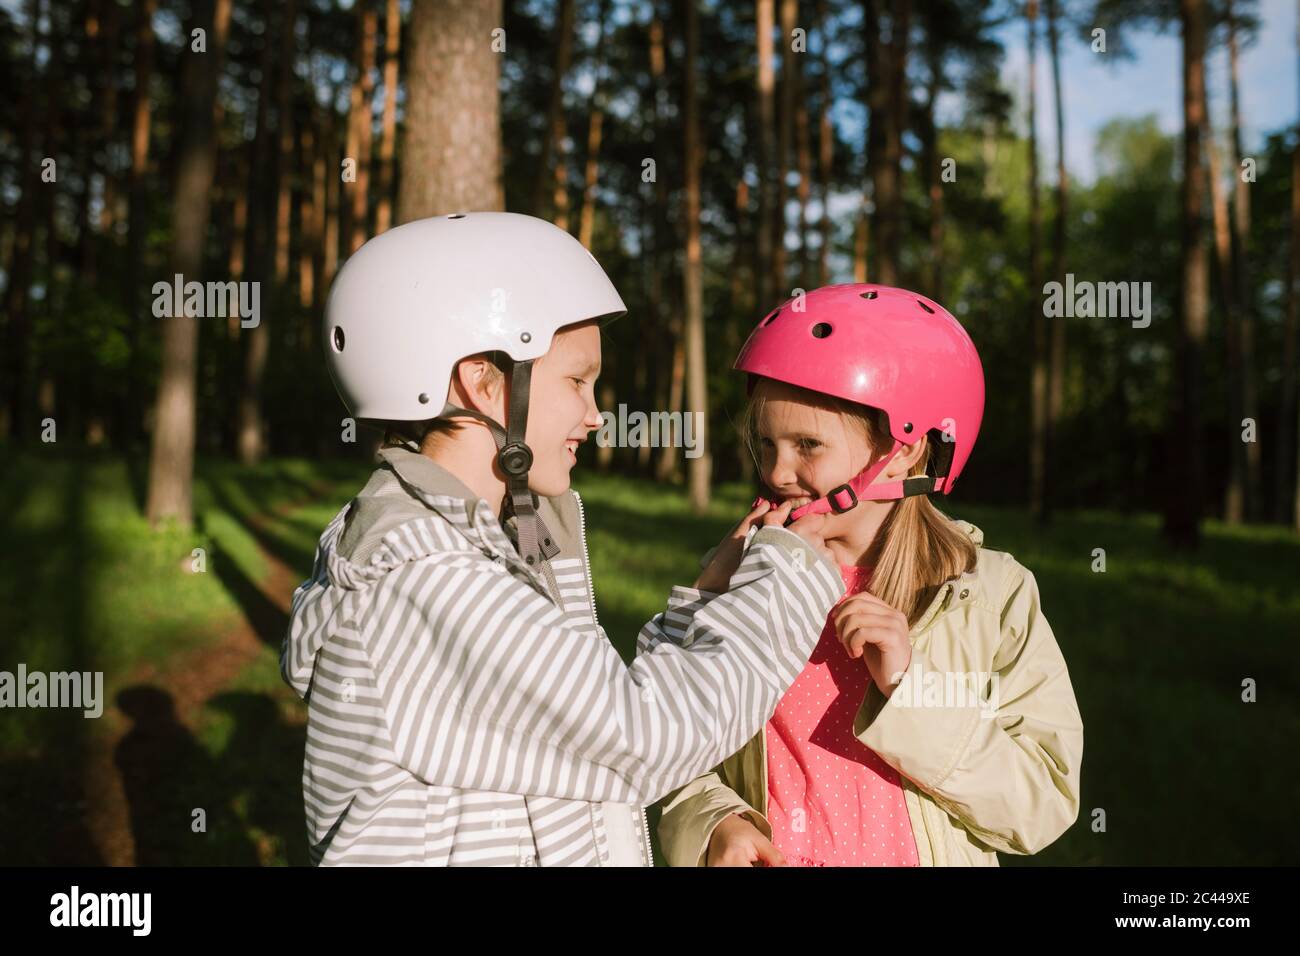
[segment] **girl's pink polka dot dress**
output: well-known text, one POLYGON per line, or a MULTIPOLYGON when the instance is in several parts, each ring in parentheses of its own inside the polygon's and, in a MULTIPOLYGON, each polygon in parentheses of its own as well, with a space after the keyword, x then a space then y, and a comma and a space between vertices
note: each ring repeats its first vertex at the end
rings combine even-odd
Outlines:
MULTIPOLYGON (((830 616, 809 662, 786 693, 765 728, 768 763, 768 819, 773 829, 773 842, 792 866, 916 866, 920 865, 898 773, 852 735, 853 720, 865 696, 871 677, 863 660, 850 658, 837 636, 830 616)), ((841 565, 847 596, 865 589, 870 579, 871 569, 841 565)))

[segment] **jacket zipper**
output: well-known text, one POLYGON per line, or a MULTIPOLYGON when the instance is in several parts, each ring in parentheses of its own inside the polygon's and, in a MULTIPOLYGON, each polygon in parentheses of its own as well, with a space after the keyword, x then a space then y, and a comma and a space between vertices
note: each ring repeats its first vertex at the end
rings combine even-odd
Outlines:
MULTIPOLYGON (((584 573, 592 618, 595 625, 599 630, 599 625, 594 597, 594 588, 590 573, 590 562, 585 529, 585 511, 582 500, 577 491, 571 489, 578 506, 580 522, 580 537, 582 541, 584 562, 584 573)), ((643 857, 647 866, 653 866, 653 857, 649 832, 648 815, 645 807, 640 807, 643 848, 643 857)))

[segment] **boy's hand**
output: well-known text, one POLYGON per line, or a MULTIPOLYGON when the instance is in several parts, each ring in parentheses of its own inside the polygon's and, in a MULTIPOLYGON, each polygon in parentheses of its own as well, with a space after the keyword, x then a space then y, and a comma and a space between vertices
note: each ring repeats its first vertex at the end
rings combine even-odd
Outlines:
POLYGON ((718 546, 710 563, 700 574, 695 584, 697 589, 721 593, 728 589, 730 579, 738 567, 742 558, 744 543, 750 528, 756 523, 768 524, 773 523, 773 515, 779 515, 782 523, 788 515, 790 508, 772 510, 769 501, 757 497, 750 512, 736 524, 718 546))
POLYGON ((877 687, 888 698, 910 664, 912 648, 909 637, 909 626, 906 616, 876 596, 865 591, 849 596, 832 611, 837 635, 851 658, 862 657, 877 687))
MULTIPOLYGON (((719 545, 710 563, 701 573, 694 585, 697 589, 721 593, 728 590, 730 579, 739 566, 743 553, 744 544, 749 531, 754 525, 783 527, 790 513, 792 505, 788 502, 775 507, 766 499, 756 498, 751 510, 728 534, 719 545)), ((789 530, 797 534, 821 554, 832 558, 821 537, 825 515, 808 515, 789 525, 789 530)))
POLYGON ((787 866, 785 856, 748 819, 739 814, 731 814, 716 825, 711 837, 707 852, 706 865, 711 867, 720 866, 787 866))

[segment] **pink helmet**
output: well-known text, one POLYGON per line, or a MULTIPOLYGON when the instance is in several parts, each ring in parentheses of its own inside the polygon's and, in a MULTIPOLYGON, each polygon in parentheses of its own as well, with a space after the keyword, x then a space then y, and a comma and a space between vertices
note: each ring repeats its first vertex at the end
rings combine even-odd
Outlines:
POLYGON ((871 284, 845 284, 818 288, 782 304, 754 327, 733 368, 750 373, 747 390, 752 392, 756 375, 884 410, 894 442, 888 454, 849 481, 791 514, 791 521, 805 514, 847 511, 861 500, 887 500, 939 491, 950 493, 972 450, 978 434, 984 406, 984 377, 975 345, 959 322, 944 308, 924 296, 903 289, 871 284), (929 433, 934 451, 930 474, 887 483, 871 484, 902 444, 910 445, 929 433))

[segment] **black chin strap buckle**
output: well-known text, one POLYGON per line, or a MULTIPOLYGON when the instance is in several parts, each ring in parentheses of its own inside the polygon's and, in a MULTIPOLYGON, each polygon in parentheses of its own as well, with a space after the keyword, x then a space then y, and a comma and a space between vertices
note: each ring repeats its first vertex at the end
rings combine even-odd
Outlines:
POLYGON ((530 448, 522 441, 513 441, 499 449, 497 457, 500 466, 505 474, 513 478, 522 478, 526 476, 533 463, 533 455, 530 448))

